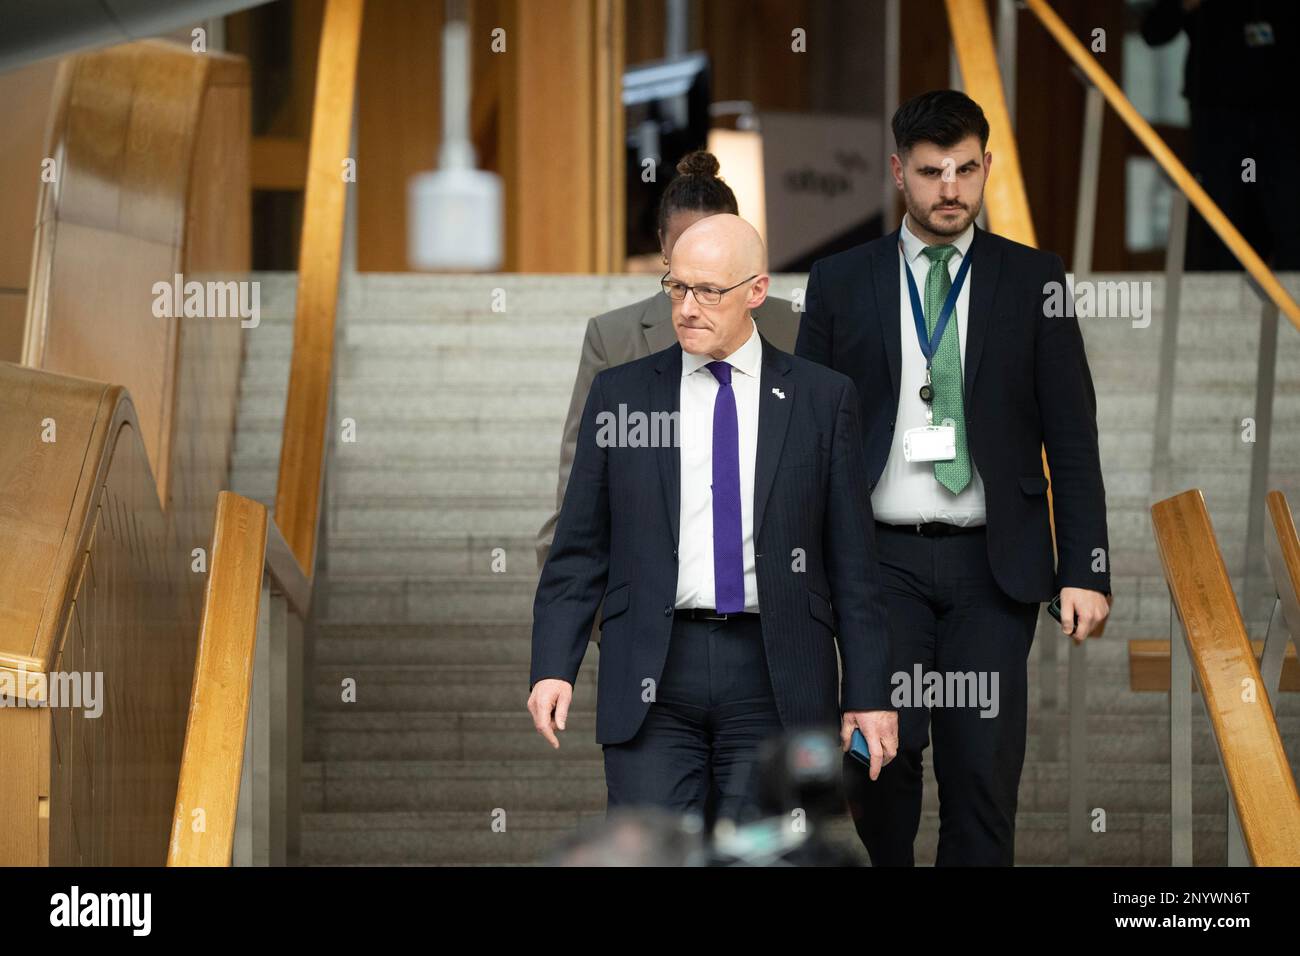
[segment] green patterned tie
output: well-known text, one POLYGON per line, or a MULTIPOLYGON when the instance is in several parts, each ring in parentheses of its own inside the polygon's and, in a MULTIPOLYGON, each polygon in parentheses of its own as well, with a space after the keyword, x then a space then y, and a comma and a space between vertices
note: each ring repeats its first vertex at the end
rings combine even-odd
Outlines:
MULTIPOLYGON (((952 461, 934 461, 934 473, 937 480, 955 494, 960 493, 971 481, 971 467, 967 443, 962 390, 963 381, 956 310, 952 313, 932 358, 931 373, 933 392, 933 424, 940 425, 951 419, 955 426, 956 453, 952 461)), ((932 335, 944 302, 951 288, 948 261, 957 251, 954 245, 925 246, 924 253, 931 260, 926 279, 924 303, 928 335, 932 335)))

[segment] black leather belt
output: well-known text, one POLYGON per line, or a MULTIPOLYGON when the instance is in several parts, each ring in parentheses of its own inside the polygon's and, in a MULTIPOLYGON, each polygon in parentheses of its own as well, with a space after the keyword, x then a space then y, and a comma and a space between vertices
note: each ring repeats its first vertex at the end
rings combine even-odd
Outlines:
POLYGON ((758 620, 760 614, 753 612, 732 612, 720 613, 713 609, 695 608, 688 609, 677 609, 674 617, 698 621, 725 621, 758 620))
POLYGON ((877 528, 927 537, 938 537, 977 532, 987 530, 985 525, 977 525, 959 526, 944 522, 934 522, 911 524, 892 524, 876 521, 877 528))

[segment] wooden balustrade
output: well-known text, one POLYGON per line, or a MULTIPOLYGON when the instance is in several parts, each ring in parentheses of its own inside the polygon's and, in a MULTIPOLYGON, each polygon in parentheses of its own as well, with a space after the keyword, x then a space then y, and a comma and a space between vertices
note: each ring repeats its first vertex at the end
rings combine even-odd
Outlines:
POLYGON ((173 817, 167 865, 285 864, 290 831, 298 818, 295 782, 300 774, 301 660, 301 622, 307 618, 311 584, 298 567, 275 524, 262 504, 225 490, 219 496, 185 744, 173 817))
POLYGON ((247 66, 241 59, 153 39, 70 56, 60 63, 44 155, 56 158, 55 175, 41 187, 21 366, 0 362, 0 677, 27 703, 40 703, 63 680, 86 673, 102 693, 94 706, 0 707, 0 865, 162 865, 166 856, 195 658, 208 548, 218 491, 228 485, 242 341, 239 315, 190 317, 155 309, 155 284, 184 279, 247 280, 249 245, 248 134, 250 123, 247 66))
POLYGON ((1300 797, 1280 739, 1269 694, 1249 642, 1202 494, 1194 489, 1156 503, 1151 510, 1157 546, 1181 633, 1172 634, 1171 719, 1171 814, 1174 864, 1192 863, 1191 750, 1191 690, 1187 678, 1192 675, 1202 693, 1229 794, 1229 859, 1238 863, 1232 843, 1239 837, 1246 858, 1256 865, 1300 866, 1300 797))

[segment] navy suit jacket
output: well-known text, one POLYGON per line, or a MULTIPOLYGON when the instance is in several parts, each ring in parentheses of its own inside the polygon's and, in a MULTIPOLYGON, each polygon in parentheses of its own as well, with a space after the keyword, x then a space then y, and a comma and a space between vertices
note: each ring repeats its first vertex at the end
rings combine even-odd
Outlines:
MULTIPOLYGON (((1065 272, 1060 256, 1016 243, 978 228, 968 254, 972 256, 964 380, 964 402, 969 450, 985 486, 989 565, 1002 591, 1027 604, 1047 600, 1064 586, 1110 592, 1109 557, 1104 489, 1099 459, 1095 393, 1078 322, 1073 316, 1048 316, 1045 288, 1053 281, 1065 289, 1065 272), (1044 445, 1051 474, 1057 553, 1055 568, 1042 452, 1044 445)), ((900 329, 899 236, 899 231, 816 262, 811 270, 796 354, 847 374, 857 385, 870 488, 874 490, 890 452, 899 402, 901 349, 920 349, 914 335, 903 341, 900 329)))
MULTIPOLYGON (((756 570, 762 638, 782 726, 838 725, 841 710, 890 710, 887 635, 854 384, 845 376, 777 350, 763 339, 753 516, 756 570)), ((624 406, 625 415, 678 412, 683 352, 676 344, 644 358, 599 372, 591 385, 583 412, 574 463, 548 558, 544 565, 535 598, 530 686, 547 677, 574 682, 588 644, 596 608, 602 607, 597 706, 597 741, 605 745, 626 742, 638 732, 665 667, 677 594, 680 493, 680 449, 667 441, 656 447, 611 447, 597 440, 598 425, 624 406)))

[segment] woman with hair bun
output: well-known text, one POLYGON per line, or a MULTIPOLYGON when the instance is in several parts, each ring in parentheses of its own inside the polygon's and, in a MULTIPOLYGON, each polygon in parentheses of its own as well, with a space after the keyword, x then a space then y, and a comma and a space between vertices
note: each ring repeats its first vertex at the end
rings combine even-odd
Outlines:
MULTIPOLYGON (((562 440, 556 508, 539 531, 537 549, 539 570, 548 556, 574 458, 581 416, 592 381, 601 370, 641 358, 676 344, 670 299, 660 290, 650 297, 589 319, 562 440)), ((715 155, 703 150, 687 154, 676 164, 676 174, 661 196, 657 218, 657 230, 663 263, 667 267, 674 244, 684 231, 701 219, 720 213, 738 214, 738 205, 732 189, 718 176, 720 165, 715 155)), ((752 314, 761 333, 774 347, 793 354, 798 328, 798 317, 790 301, 770 296, 752 314)))

